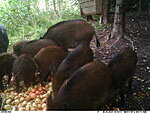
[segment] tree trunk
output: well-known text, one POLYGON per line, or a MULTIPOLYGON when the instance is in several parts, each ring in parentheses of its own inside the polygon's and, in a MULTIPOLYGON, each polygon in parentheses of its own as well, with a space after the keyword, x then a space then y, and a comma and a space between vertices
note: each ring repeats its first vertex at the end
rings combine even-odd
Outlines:
POLYGON ((80 14, 83 18, 84 16, 84 15, 83 11, 81 7, 81 4, 80 6, 80 14))
POLYGON ((109 22, 109 18, 110 4, 110 0, 103 0, 102 3, 103 4, 102 7, 102 14, 100 18, 100 24, 108 24, 109 22))
POLYGON ((60 13, 62 9, 61 8, 62 3, 63 5, 63 0, 58 0, 58 9, 60 13))
POLYGON ((59 16, 58 13, 56 6, 56 0, 53 0, 53 4, 54 12, 57 17, 59 16))
POLYGON ((123 0, 116 0, 116 6, 114 20, 113 28, 111 34, 111 38, 118 38, 116 39, 121 38, 124 36, 124 32, 125 20, 125 16, 124 18, 125 14, 123 12, 123 0))
POLYGON ((63 5, 63 0, 57 0, 57 7, 58 5, 57 9, 58 15, 61 16, 61 12, 62 8, 61 6, 63 5))

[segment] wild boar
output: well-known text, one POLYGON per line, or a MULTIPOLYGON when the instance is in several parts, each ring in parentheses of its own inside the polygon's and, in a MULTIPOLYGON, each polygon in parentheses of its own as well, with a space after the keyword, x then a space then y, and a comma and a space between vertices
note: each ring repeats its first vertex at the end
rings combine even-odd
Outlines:
POLYGON ((1 23, 0 26, 0 53, 7 52, 7 49, 9 45, 9 41, 6 29, 5 28, 1 23))
POLYGON ((98 109, 97 107, 105 102, 109 93, 111 82, 112 77, 111 72, 107 66, 101 62, 98 62, 94 61, 87 64, 86 64, 74 72, 63 84, 56 97, 55 96, 53 100, 50 95, 47 100, 47 109, 50 110, 81 110, 94 109, 98 109))
POLYGON ((12 76, 11 72, 12 70, 13 64, 16 58, 17 57, 13 54, 7 53, 3 53, 1 54, 0 55, 0 89, 3 90, 4 90, 4 87, 2 83, 4 75, 8 75, 8 83, 7 81, 8 85, 10 81, 12 76))
POLYGON ((30 87, 28 86, 36 84, 36 79, 35 74, 37 71, 37 66, 34 60, 31 56, 32 55, 23 54, 19 56, 15 61, 13 65, 13 69, 12 70, 14 77, 16 85, 16 91, 18 92, 20 91, 19 87, 20 89, 20 83, 23 79, 24 83, 24 84, 26 87, 30 87))
POLYGON ((54 96, 57 94, 61 86, 66 79, 69 78, 70 75, 79 68, 85 64, 90 62, 93 61, 93 52, 92 50, 88 45, 84 44, 79 44, 73 51, 68 54, 68 55, 62 62, 59 66, 57 71, 55 75, 54 73, 54 77, 52 77, 52 86, 54 94, 54 96))
POLYGON ((28 54, 32 56, 33 58, 40 50, 41 49, 48 46, 57 46, 57 44, 51 40, 49 39, 38 39, 40 40, 25 41, 21 42, 23 41, 16 43, 13 47, 14 53, 18 56, 22 54, 28 54))
MULTIPOLYGON (((40 38, 45 39, 50 39, 52 40, 60 46, 66 48, 66 49, 70 48, 74 48, 81 43, 85 43, 89 45, 90 41, 91 41, 94 34, 95 34, 95 30, 94 27, 89 24, 85 21, 80 19, 76 19, 78 20, 73 20, 63 21, 56 24, 50 27, 44 35, 44 36, 40 38)), ((100 45, 98 40, 96 36, 97 46, 99 46, 100 45)))
POLYGON ((121 105, 125 104, 124 103, 124 88, 127 81, 129 80, 129 84, 128 85, 129 89, 131 89, 132 78, 134 73, 135 68, 138 60, 137 55, 135 51, 128 47, 127 47, 123 49, 118 54, 114 56, 110 62, 108 64, 108 69, 109 67, 112 73, 112 89, 110 94, 112 95, 110 96, 113 96, 117 94, 120 94, 121 100, 121 105))
POLYGON ((49 75, 50 77, 52 73, 53 75, 56 71, 58 67, 64 58, 68 55, 68 51, 66 51, 63 47, 55 46, 49 46, 44 48, 43 48, 36 54, 34 58, 36 63, 38 66, 40 74, 39 77, 40 75, 40 81, 43 85, 43 81, 45 81, 46 82, 48 78, 49 75))
POLYGON ((25 40, 21 40, 23 41, 17 42, 17 43, 13 45, 13 53, 18 56, 20 56, 22 54, 21 51, 21 49, 30 41, 25 40))

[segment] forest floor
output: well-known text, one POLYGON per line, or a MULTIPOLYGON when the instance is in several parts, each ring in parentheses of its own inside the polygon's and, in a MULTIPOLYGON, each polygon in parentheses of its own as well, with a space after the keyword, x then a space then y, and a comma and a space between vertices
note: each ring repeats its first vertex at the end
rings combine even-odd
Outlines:
MULTIPOLYGON (((150 110, 150 15, 145 15, 140 18, 136 17, 138 16, 128 16, 126 19, 126 32, 129 37, 130 37, 129 40, 120 40, 118 43, 114 44, 114 42, 114 40, 111 40, 106 42, 106 37, 104 37, 110 33, 110 29, 102 29, 98 32, 97 33, 98 38, 101 45, 101 46, 97 48, 95 45, 95 36, 91 43, 91 47, 93 50, 95 54, 95 60, 100 61, 101 61, 107 64, 109 61, 121 48, 129 45, 130 46, 134 46, 134 49, 137 53, 138 57, 138 61, 137 65, 133 79, 133 83, 132 88, 130 94, 129 91, 125 98, 125 104, 124 109, 127 110, 150 110), (113 47, 112 45, 113 43, 114 45, 113 47)), ((113 107, 118 109, 118 105, 117 105, 113 107)))

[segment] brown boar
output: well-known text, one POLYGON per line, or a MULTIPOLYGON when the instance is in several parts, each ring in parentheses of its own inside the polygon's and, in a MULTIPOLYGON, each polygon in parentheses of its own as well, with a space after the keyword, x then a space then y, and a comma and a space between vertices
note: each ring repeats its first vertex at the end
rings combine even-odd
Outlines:
POLYGON ((8 84, 10 82, 12 75, 11 73, 12 69, 14 60, 15 62, 16 56, 13 54, 7 53, 4 53, 0 54, 0 90, 4 90, 4 87, 2 83, 4 75, 8 75, 8 84))
POLYGON ((22 54, 21 52, 21 48, 22 48, 30 41, 24 40, 23 41, 17 42, 17 43, 13 45, 13 53, 17 55, 18 56, 22 54))
POLYGON ((23 41, 16 43, 13 47, 13 49, 14 53, 18 56, 22 54, 28 54, 32 56, 33 58, 40 50, 41 49, 48 46, 54 46, 58 45, 51 40, 49 39, 38 39, 40 40, 25 41, 21 42, 23 41))
POLYGON ((66 56, 68 55, 68 50, 67 52, 64 48, 57 46, 50 46, 46 47, 42 49, 36 54, 34 58, 37 65, 38 65, 40 74, 39 77, 40 75, 40 81, 43 85, 43 81, 46 81, 48 78, 48 76, 55 73, 59 65, 66 56))
POLYGON ((95 61, 94 61, 87 64, 86 64, 74 72, 70 77, 70 78, 65 81, 61 87, 56 97, 52 100, 51 96, 48 97, 47 102, 47 109, 50 110, 64 110, 62 109, 69 110, 78 110, 97 109, 100 103, 102 105, 105 101, 107 98, 111 85, 111 81, 112 77, 111 72, 107 66, 101 62, 99 63, 95 61))
POLYGON ((111 61, 109 62, 108 66, 112 72, 112 92, 110 93, 112 97, 113 96, 117 94, 120 94, 121 100, 121 105, 125 104, 124 103, 124 88, 127 81, 129 80, 128 86, 130 90, 131 88, 131 86, 133 74, 138 60, 136 52, 131 49, 132 48, 127 47, 123 49, 117 54, 117 55, 113 57, 111 61))
POLYGON ((55 75, 54 76, 53 78, 52 76, 52 86, 54 94, 54 96, 56 95, 64 81, 68 78, 69 78, 70 75, 79 68, 85 64, 90 62, 93 61, 93 52, 92 50, 88 45, 84 44, 79 44, 73 51, 69 53, 69 54, 62 62, 59 66, 57 71, 55 75))
MULTIPOLYGON (((57 43, 58 45, 67 49, 70 48, 74 48, 81 43, 85 43, 89 45, 90 41, 91 41, 94 34, 95 34, 95 30, 94 27, 89 24, 86 21, 79 19, 75 20, 73 20, 63 21, 56 24, 49 28, 42 38, 45 39, 50 39, 57 43)), ((100 45, 96 36, 97 46, 99 46, 100 45)))
POLYGON ((37 71, 37 66, 34 60, 31 56, 26 54, 23 54, 21 55, 15 60, 12 71, 13 72, 16 84, 16 91, 18 92, 20 91, 19 87, 20 89, 20 83, 23 79, 24 82, 24 85, 27 87, 31 86, 29 85, 34 85, 36 83, 36 79, 35 74, 37 71))

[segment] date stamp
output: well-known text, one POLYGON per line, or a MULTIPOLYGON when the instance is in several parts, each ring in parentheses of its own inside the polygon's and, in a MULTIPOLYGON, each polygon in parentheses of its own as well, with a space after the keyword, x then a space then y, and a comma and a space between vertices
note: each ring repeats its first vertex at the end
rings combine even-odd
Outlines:
POLYGON ((1 111, 0 113, 11 113, 11 111, 1 111))

